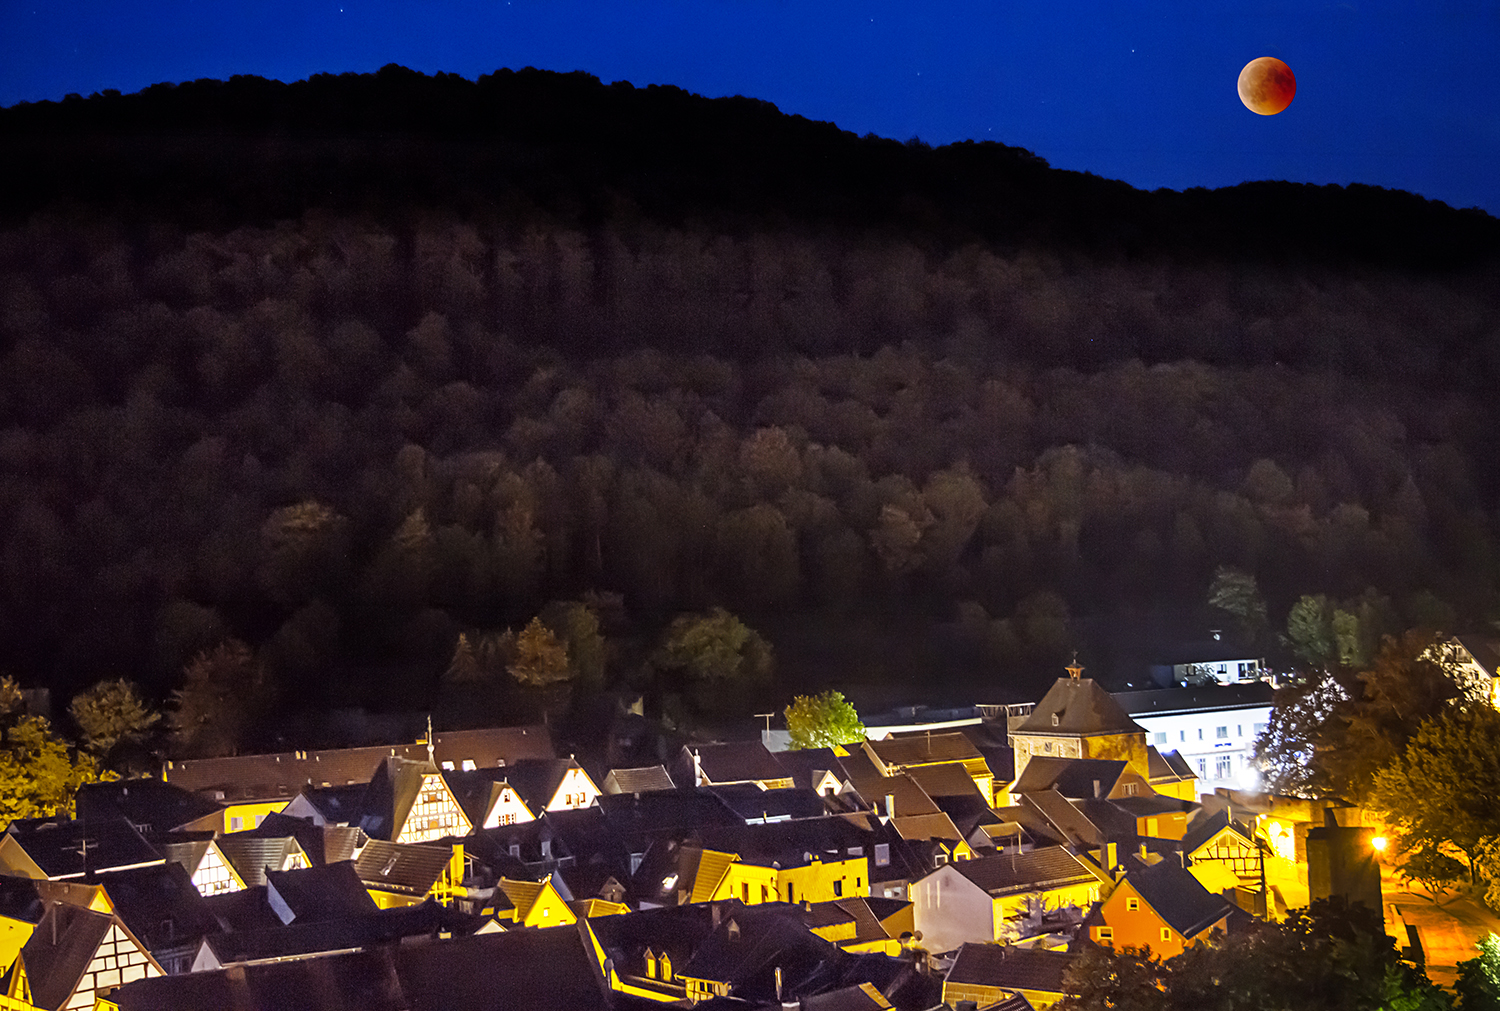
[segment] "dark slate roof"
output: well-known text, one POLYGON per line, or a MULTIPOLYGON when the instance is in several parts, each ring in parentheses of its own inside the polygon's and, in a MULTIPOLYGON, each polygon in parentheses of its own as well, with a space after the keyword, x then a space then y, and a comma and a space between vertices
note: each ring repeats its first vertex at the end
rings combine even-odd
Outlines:
POLYGON ((652 836, 673 833, 709 825, 728 825, 740 823, 740 819, 711 792, 680 788, 676 791, 634 794, 600 795, 598 802, 608 820, 623 837, 639 834, 652 836))
MULTIPOLYGON (((588 922, 601 946, 621 973, 645 976, 644 952, 648 947, 657 953, 667 953, 675 966, 680 969, 714 929, 711 904, 704 904, 642 910, 618 916, 602 917, 588 922)), ((714 904, 721 911, 734 903, 730 902, 714 904)))
POLYGON ((906 772, 934 802, 940 802, 940 798, 958 797, 984 799, 972 777, 960 763, 945 763, 912 767, 906 772))
POLYGON ((822 796, 807 788, 763 790, 755 784, 747 783, 705 787, 741 818, 747 820, 773 818, 806 818, 821 817, 827 813, 822 796))
POLYGON ((870 766, 867 774, 864 768, 851 777, 851 783, 859 798, 872 809, 883 815, 888 814, 887 796, 893 799, 895 809, 894 814, 899 817, 939 813, 941 809, 910 774, 904 771, 888 777, 881 775, 870 766))
POLYGON ((1158 794, 1113 799, 1110 803, 1136 817, 1141 817, 1171 813, 1189 813, 1201 807, 1198 803, 1158 794))
POLYGON ((1027 763, 1020 777, 1011 788, 1013 795, 1050 790, 1054 790, 1071 799, 1107 797, 1127 768, 1127 762, 1114 760, 1064 758, 1036 756, 1027 763))
POLYGON ((99 875, 98 882, 104 888, 116 913, 131 932, 151 951, 193 943, 219 929, 219 924, 192 882, 189 874, 179 863, 172 863, 99 875))
POLYGON ((501 876, 516 878, 530 877, 534 868, 548 869, 572 856, 565 842, 548 819, 537 820, 476 831, 464 838, 465 853, 501 876))
POLYGON ((33 1006, 51 1011, 60 1008, 73 992, 115 918, 110 915, 75 906, 59 904, 50 907, 22 949, 33 1006))
POLYGON ((496 1007, 500 997, 507 1011, 608 1011, 610 1006, 578 929, 559 928, 543 930, 520 930, 462 937, 419 944, 385 945, 360 952, 284 961, 139 981, 120 987, 110 997, 124 1011, 159 1011, 178 1008, 253 1008, 257 1011, 445 1011, 496 1007))
POLYGON ((957 730, 936 732, 918 731, 896 735, 877 741, 866 741, 864 745, 888 766, 928 765, 933 763, 970 761, 984 758, 966 734, 957 730))
POLYGON ((34 924, 40 921, 46 905, 38 891, 36 879, 18 876, 0 875, 0 915, 15 920, 34 924))
POLYGON ((216 834, 212 831, 199 831, 195 832, 183 832, 148 834, 147 839, 164 857, 167 862, 177 864, 187 871, 190 876, 196 871, 216 834))
POLYGON ((167 832, 188 827, 217 828, 222 816, 222 806, 214 801, 177 786, 154 779, 135 779, 87 784, 80 787, 75 796, 75 817, 81 821, 101 821, 123 817, 143 832, 167 832), (200 826, 193 823, 201 821, 209 823, 200 826))
MULTIPOLYGON (((442 770, 442 776, 450 792, 473 826, 481 826, 507 785, 508 768, 488 768, 468 771, 442 770)), ((534 816, 542 813, 537 810, 531 810, 534 816)))
POLYGON ((205 902, 224 930, 234 932, 274 929, 284 926, 281 920, 271 909, 267 901, 267 885, 261 884, 230 893, 224 893, 206 898, 205 902))
MULTIPOLYGON (((422 762, 428 761, 428 747, 423 741, 398 745, 292 752, 167 762, 161 778, 191 791, 222 791, 226 800, 292 798, 305 786, 328 787, 368 782, 377 766, 390 757, 422 762)), ((478 767, 496 766, 527 758, 555 758, 550 732, 544 725, 435 733, 432 760, 439 765, 449 761, 458 769, 467 761, 478 767)))
POLYGON ((632 768, 617 768, 609 770, 600 789, 607 793, 642 793, 663 790, 671 790, 676 788, 664 765, 657 765, 632 768))
POLYGON ((553 759, 531 759, 514 762, 505 766, 503 779, 509 783, 534 815, 539 815, 555 795, 569 769, 581 768, 572 757, 553 759))
POLYGON ((731 901, 724 904, 719 923, 683 966, 673 966, 681 976, 729 982, 732 995, 747 999, 773 997, 775 968, 782 969, 784 995, 797 998, 824 965, 843 957, 835 945, 812 933, 801 921, 802 907, 773 902, 748 907, 731 901))
POLYGON ((1461 635, 1454 638, 1486 672, 1494 678, 1500 670, 1500 640, 1489 637, 1473 635, 1461 635))
POLYGON ((17 820, 11 822, 6 832, 42 870, 50 878, 83 876, 86 871, 97 872, 163 862, 163 856, 123 816, 85 822, 64 820, 17 820))
POLYGON ((254 830, 224 834, 217 839, 220 851, 247 887, 265 884, 267 869, 279 871, 291 854, 300 851, 300 845, 295 837, 290 834, 269 836, 256 834, 254 830))
POLYGON ((1150 716, 1205 712, 1229 709, 1257 708, 1272 705, 1273 688, 1266 682, 1248 682, 1225 685, 1213 685, 1118 693, 1114 697, 1120 707, 1132 716, 1150 716))
POLYGON ((1042 791, 1023 795, 1021 806, 1035 810, 1051 826, 1053 831, 1062 834, 1070 844, 1096 847, 1108 841, 1102 827, 1094 822, 1078 805, 1055 791, 1042 791))
POLYGON ((1030 990, 1048 993, 1065 993, 1064 975, 1077 956, 1069 953, 1038 949, 1030 949, 992 944, 967 944, 962 944, 946 978, 949 983, 983 986, 1012 990, 1030 990))
POLYGON ((222 933, 209 938, 208 944, 221 964, 286 958, 331 951, 339 951, 419 937, 436 938, 440 932, 470 934, 482 921, 429 900, 414 906, 402 906, 326 921, 277 925, 273 928, 222 933))
POLYGON ((743 861, 767 865, 778 860, 783 868, 802 865, 815 856, 827 862, 833 859, 844 859, 852 848, 864 848, 869 857, 868 847, 874 842, 870 833, 861 829, 841 815, 762 824, 705 827, 697 834, 705 847, 722 852, 738 853, 743 861))
POLYGON ((377 907, 362 882, 353 861, 345 861, 325 866, 267 873, 268 900, 274 909, 278 899, 292 915, 292 922, 311 922, 326 921, 373 912, 377 907))
POLYGON ((1153 745, 1147 745, 1148 771, 1151 780, 1175 779, 1179 780, 1194 779, 1196 775, 1185 758, 1176 750, 1162 753, 1153 745))
POLYGON ((1245 826, 1231 820, 1229 810, 1226 808, 1209 815, 1199 815, 1191 824, 1181 841, 1181 851, 1190 854, 1206 843, 1223 829, 1230 827, 1246 841, 1253 846, 1251 833, 1245 826))
POLYGON ((801 1011, 881 1011, 891 1006, 871 983, 854 984, 803 998, 800 1003, 801 1011))
POLYGON ((791 774, 759 740, 710 744, 684 745, 672 770, 672 777, 681 787, 697 786, 694 776, 694 755, 706 782, 718 784, 765 780, 790 779, 791 774))
POLYGON ((419 898, 426 895, 442 875, 453 856, 452 848, 443 846, 398 844, 373 839, 362 849, 354 863, 359 879, 367 888, 411 895, 419 898))
POLYGON ((817 748, 792 751, 776 752, 776 759, 793 779, 795 787, 810 788, 814 785, 814 773, 830 772, 841 782, 849 778, 843 764, 843 759, 830 748, 817 748))
POLYGON ((1091 679, 1059 678, 1031 713, 1015 730, 1015 734, 1096 735, 1144 732, 1111 695, 1091 679))
POLYGON ((1129 870, 1124 880, 1129 881, 1152 908, 1175 930, 1184 936, 1191 938, 1228 914, 1235 907, 1221 896, 1211 893, 1174 859, 1166 858, 1150 866, 1129 870))
POLYGON ((1098 879, 1074 855, 1061 846, 1037 849, 1019 854, 1001 854, 948 864, 987 893, 995 895, 1019 891, 1044 889, 1070 882, 1098 879))
POLYGON ((328 822, 334 824, 348 824, 358 818, 367 787, 366 781, 361 779, 358 783, 324 787, 303 785, 300 796, 328 822))

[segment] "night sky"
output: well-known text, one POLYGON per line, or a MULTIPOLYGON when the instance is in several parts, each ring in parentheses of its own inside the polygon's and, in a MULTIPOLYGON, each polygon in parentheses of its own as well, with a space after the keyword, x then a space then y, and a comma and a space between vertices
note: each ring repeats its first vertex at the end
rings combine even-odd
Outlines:
POLYGON ((1500 3, 1495 0, 1176 2, 1125 0, 1049 3, 996 0, 892 2, 745 0, 300 0, 0 1, 0 105, 114 88, 128 92, 159 82, 250 73, 292 82, 317 72, 372 71, 392 61, 423 72, 450 71, 472 78, 501 67, 588 71, 606 81, 673 84, 709 96, 744 94, 853 131, 940 144, 966 138, 995 140, 1031 149, 1058 167, 1085 170, 1148 188, 1228 185, 1254 179, 1376 184, 1500 213, 1500 3), (1283 59, 1297 75, 1297 97, 1286 113, 1254 116, 1236 98, 1235 79, 1245 62, 1265 54, 1283 59))

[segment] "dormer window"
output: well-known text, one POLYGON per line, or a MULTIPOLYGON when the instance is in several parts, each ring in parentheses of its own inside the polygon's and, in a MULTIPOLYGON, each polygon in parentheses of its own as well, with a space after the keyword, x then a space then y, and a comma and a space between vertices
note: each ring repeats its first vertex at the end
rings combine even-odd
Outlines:
POLYGON ((1055 728, 1060 725, 1060 714, 1055 712, 1051 716, 1052 724, 1055 728))
POLYGON ((727 936, 730 941, 739 941, 741 932, 739 924, 734 920, 730 920, 727 927, 727 936))

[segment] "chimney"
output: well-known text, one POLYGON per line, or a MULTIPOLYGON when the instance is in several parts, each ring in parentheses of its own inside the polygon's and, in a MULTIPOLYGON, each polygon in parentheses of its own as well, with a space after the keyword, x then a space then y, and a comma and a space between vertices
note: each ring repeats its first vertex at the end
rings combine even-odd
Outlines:
POLYGON ((549 838, 542 838, 540 841, 542 859, 550 859, 552 855, 551 849, 553 841, 549 838))
POLYGON ((1105 870, 1111 872, 1118 866, 1118 845, 1115 841, 1106 842, 1106 863, 1105 870))
POLYGON ((1101 781, 1096 778, 1093 782, 1093 794, 1095 799, 1099 799, 1101 792, 1101 781))
POLYGON ((703 785, 703 777, 701 769, 701 757, 698 749, 693 749, 691 753, 693 761, 693 779, 695 787, 703 785))
POLYGON ((895 798, 894 793, 887 793, 885 798, 886 804, 886 817, 892 820, 895 816, 895 798))
POLYGON ((777 1002, 781 1002, 782 998, 783 989, 782 968, 778 965, 774 970, 775 993, 777 1002))

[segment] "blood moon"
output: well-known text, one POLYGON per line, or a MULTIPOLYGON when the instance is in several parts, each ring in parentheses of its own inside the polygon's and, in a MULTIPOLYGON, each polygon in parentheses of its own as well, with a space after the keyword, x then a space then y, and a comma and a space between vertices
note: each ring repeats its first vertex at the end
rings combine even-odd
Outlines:
POLYGON ((1260 57, 1247 64, 1240 73, 1237 86, 1239 97, 1247 108, 1260 115, 1274 115, 1286 109, 1292 101, 1296 90, 1296 80, 1289 66, 1275 57, 1260 57))

